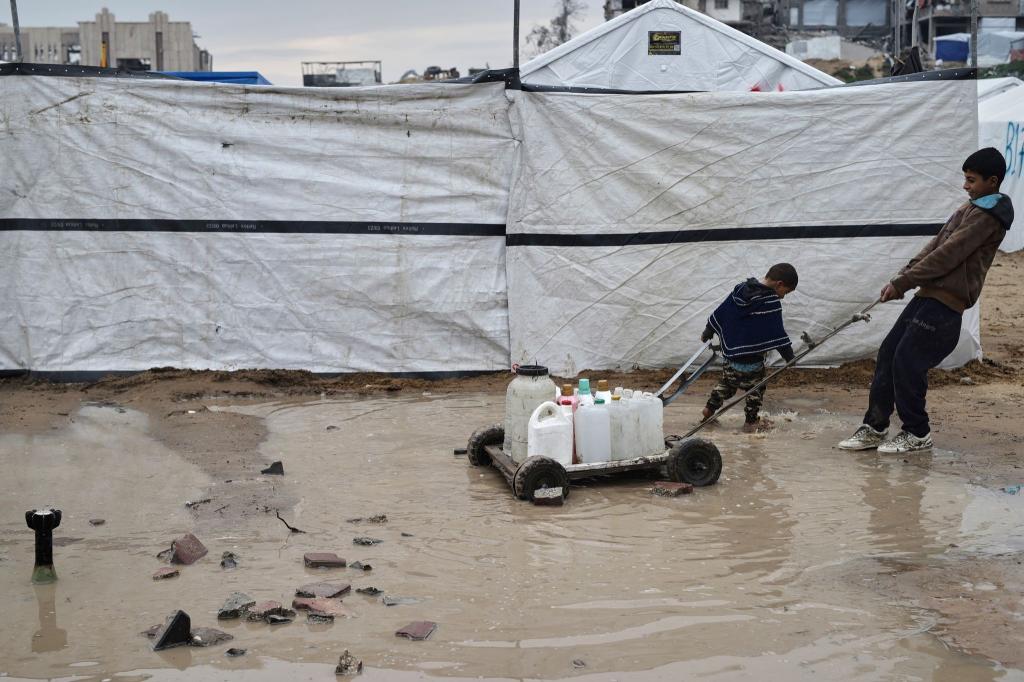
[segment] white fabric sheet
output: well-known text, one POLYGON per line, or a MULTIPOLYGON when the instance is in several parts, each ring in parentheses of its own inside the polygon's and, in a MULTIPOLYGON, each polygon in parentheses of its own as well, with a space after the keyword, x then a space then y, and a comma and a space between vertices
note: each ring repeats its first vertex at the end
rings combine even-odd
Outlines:
MULTIPOLYGON (((976 90, 973 81, 882 85, 780 94, 713 93, 632 98, 610 95, 518 93, 513 126, 523 141, 510 200, 508 264, 512 361, 545 363, 558 373, 574 374, 584 369, 673 366, 692 353, 707 317, 739 280, 761 275, 776 261, 791 261, 802 275, 799 290, 784 302, 787 329, 794 341, 804 329, 816 338, 876 298, 882 285, 928 240, 927 236, 830 238, 746 239, 742 229, 860 225, 941 224, 963 200, 959 169, 964 157, 976 147, 976 90), (731 238, 654 245, 582 246, 528 245, 547 236, 640 234, 740 228, 731 238)), ((895 302, 877 308, 872 323, 855 325, 818 349, 807 361, 832 364, 872 355, 903 306, 895 302)), ((980 354, 970 328, 946 364, 960 364, 980 354)))
POLYGON ((0 232, 5 264, 0 280, 0 367, 53 371, 139 370, 164 365, 203 368, 299 368, 317 371, 443 372, 500 369, 509 366, 503 231, 513 150, 503 84, 322 89, 234 86, 105 78, 0 77, 0 187, 0 219, 115 220, 243 221, 210 232, 33 230, 0 232), (421 235, 423 226, 440 223, 491 225, 493 236, 421 235), (306 233, 308 221, 371 223, 358 234, 306 233), (284 221, 294 226, 293 233, 247 233, 249 221, 284 221))

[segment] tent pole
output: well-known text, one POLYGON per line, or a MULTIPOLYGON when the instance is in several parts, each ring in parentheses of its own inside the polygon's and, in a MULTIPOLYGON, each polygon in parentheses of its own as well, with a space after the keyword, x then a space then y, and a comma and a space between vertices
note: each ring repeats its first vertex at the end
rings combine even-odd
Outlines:
POLYGON ((20 26, 18 17, 16 0, 11 0, 11 7, 12 21, 15 40, 16 55, 15 62, 23 62, 20 32, 20 26))
POLYGON ((977 68, 977 49, 978 27, 978 4, 977 0, 971 0, 970 8, 971 10, 971 27, 970 52, 971 68, 977 68))
POLYGON ((520 21, 520 0, 514 0, 514 13, 513 36, 513 68, 519 69, 519 43, 520 21))

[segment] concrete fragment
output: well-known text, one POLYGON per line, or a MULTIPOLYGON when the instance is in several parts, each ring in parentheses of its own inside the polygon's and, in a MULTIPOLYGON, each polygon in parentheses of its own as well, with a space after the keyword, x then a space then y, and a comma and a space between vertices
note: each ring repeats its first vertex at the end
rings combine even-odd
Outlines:
POLYGON ((974 385, 975 382, 973 380, 970 376, 965 376, 960 379, 959 383, 963 385, 974 385))
POLYGON ((674 497, 692 493, 694 489, 693 485, 688 483, 667 481, 663 481, 655 484, 652 493, 657 496, 674 497))
POLYGON ((189 533, 173 541, 172 546, 172 551, 171 562, 180 564, 189 565, 194 563, 199 559, 205 556, 208 552, 207 548, 193 534, 189 533))
POLYGON ((406 597, 388 596, 384 596, 382 601, 385 606, 404 605, 414 604, 419 602, 418 599, 406 597))
POLYGON ((191 646, 206 647, 216 645, 233 639, 232 635, 214 628, 194 628, 191 632, 191 646))
POLYGON ((544 488, 533 491, 533 504, 540 506, 562 506, 564 502, 563 492, 561 488, 544 488))
POLYGON ((275 461, 269 466, 261 471, 260 473, 266 475, 284 475, 283 463, 280 461, 275 461))
POLYGON ((383 540, 365 536, 360 536, 353 538, 353 543, 357 545, 366 546, 372 546, 378 544, 383 540))
POLYGON ((341 656, 335 670, 337 676, 352 676, 360 674, 362 671, 363 665, 361 661, 352 656, 348 650, 345 650, 341 656))
POLYGON ((95 518, 97 519, 91 519, 90 518, 89 523, 94 526, 99 526, 105 524, 105 519, 99 518, 95 518))
POLYGON ((253 621, 263 620, 272 624, 283 622, 291 622, 295 615, 294 611, 284 607, 277 601, 269 600, 271 601, 260 602, 249 608, 247 616, 248 620, 253 621))
POLYGON ((314 568, 325 568, 346 567, 346 560, 337 556, 335 553, 325 552, 313 552, 304 554, 304 562, 307 567, 314 568))
POLYGON ((153 651, 158 651, 180 646, 190 645, 191 639, 191 621, 189 615, 183 611, 179 610, 170 615, 154 636, 153 651))
POLYGON ((161 551, 155 556, 160 560, 166 562, 170 562, 172 558, 174 553, 173 546, 172 547, 161 551))
POLYGON ((372 586, 366 586, 368 587, 357 588, 355 592, 369 596, 376 596, 382 593, 382 590, 372 586))
POLYGON ((314 618, 318 618, 324 621, 333 621, 335 617, 348 617, 351 615, 345 608, 340 600, 320 598, 295 598, 292 603, 293 608, 297 611, 306 611, 308 615, 314 618))
POLYGON ((581 659, 573 659, 572 666, 577 669, 581 669, 586 667, 586 663, 581 659))
POLYGON ((247 650, 240 648, 230 648, 225 652, 227 656, 232 657, 236 657, 241 656, 246 654, 247 650))
POLYGON ((296 589, 296 596, 308 598, 333 598, 338 597, 350 591, 351 587, 350 584, 321 582, 303 585, 296 589))
POLYGON ((234 592, 227 599, 218 612, 218 619, 224 620, 240 618, 247 613, 249 609, 255 606, 256 601, 246 594, 239 592, 234 592))
POLYGON ((417 641, 427 639, 437 627, 436 623, 428 621, 415 621, 396 631, 396 636, 403 637, 417 641))
POLYGON ((153 580, 163 580, 179 576, 179 570, 175 568, 163 567, 155 572, 152 577, 153 580))
POLYGON ((410 533, 406 532, 401 532, 401 536, 404 537, 414 537, 414 535, 410 533))
POLYGON ((286 615, 272 614, 266 617, 265 621, 271 625, 292 623, 294 619, 294 612, 289 611, 290 615, 286 615))
POLYGON ((356 561, 349 566, 354 569, 365 571, 371 571, 373 566, 368 563, 364 563, 360 561, 356 561))
POLYGON ((233 569, 237 567, 237 555, 229 551, 223 552, 220 564, 222 568, 229 569, 233 569))

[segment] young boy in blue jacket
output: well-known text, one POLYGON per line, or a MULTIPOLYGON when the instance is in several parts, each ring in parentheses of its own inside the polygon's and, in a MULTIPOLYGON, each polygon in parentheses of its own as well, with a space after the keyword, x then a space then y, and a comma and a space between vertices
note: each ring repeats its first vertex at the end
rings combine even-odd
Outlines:
MULTIPOLYGON (((771 267, 763 279, 751 278, 737 285, 732 292, 710 317, 700 340, 707 341, 717 334, 725 360, 721 377, 713 389, 702 414, 705 421, 740 389, 746 391, 765 377, 765 354, 774 349, 788 362, 794 357, 791 340, 784 330, 781 300, 797 288, 798 274, 790 263, 778 263, 771 267)), ((759 415, 766 386, 762 386, 746 397, 744 431, 751 432, 768 425, 759 415)))

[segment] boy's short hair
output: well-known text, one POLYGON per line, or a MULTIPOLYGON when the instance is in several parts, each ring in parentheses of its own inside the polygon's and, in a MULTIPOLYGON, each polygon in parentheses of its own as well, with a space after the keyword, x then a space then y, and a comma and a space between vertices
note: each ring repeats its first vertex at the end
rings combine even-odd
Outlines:
POLYGON ((780 282, 791 290, 796 290, 798 282, 798 275, 794 266, 788 263, 779 263, 772 266, 768 271, 765 278, 780 282))
POLYGON ((972 171, 981 175, 984 180, 994 176, 998 177, 1000 184, 1005 177, 1006 171, 1006 164, 1003 155, 996 149, 992 147, 988 147, 979 150, 971 154, 965 161, 962 168, 963 172, 972 171))

